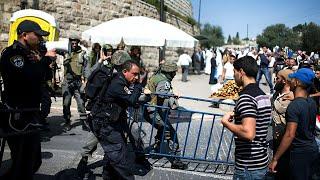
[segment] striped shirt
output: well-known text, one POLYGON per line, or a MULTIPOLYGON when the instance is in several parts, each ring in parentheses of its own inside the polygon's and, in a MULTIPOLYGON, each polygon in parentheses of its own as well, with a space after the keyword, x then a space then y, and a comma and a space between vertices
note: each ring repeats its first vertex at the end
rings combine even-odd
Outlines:
POLYGON ((253 83, 246 86, 243 91, 239 93, 240 97, 236 104, 235 109, 235 124, 241 124, 243 118, 250 117, 255 118, 256 122, 256 134, 254 140, 250 141, 242 139, 235 137, 235 157, 236 169, 244 170, 246 168, 249 170, 258 170, 267 167, 268 163, 268 158, 266 136, 267 138, 268 127, 270 123, 271 117, 271 105, 270 98, 254 83, 253 83))

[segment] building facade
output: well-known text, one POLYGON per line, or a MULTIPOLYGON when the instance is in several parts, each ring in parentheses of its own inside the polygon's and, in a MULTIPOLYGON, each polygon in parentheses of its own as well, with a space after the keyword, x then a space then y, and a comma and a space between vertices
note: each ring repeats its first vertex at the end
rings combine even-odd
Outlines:
POLYGON ((166 6, 175 11, 179 13, 184 16, 189 17, 193 17, 192 4, 190 0, 165 0, 164 2, 166 6))

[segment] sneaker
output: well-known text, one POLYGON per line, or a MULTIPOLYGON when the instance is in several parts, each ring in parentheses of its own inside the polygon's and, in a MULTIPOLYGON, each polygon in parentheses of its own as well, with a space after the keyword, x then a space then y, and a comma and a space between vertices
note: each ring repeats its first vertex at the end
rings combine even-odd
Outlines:
POLYGON ((184 170, 188 168, 188 164, 184 163, 180 160, 174 160, 171 164, 171 168, 174 169, 179 169, 184 170))

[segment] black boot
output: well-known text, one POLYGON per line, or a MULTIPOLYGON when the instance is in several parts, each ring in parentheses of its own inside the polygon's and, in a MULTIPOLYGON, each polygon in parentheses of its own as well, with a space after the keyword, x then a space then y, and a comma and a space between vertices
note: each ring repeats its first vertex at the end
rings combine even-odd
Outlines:
POLYGON ((77 167, 77 171, 78 175, 81 179, 83 179, 85 175, 88 171, 87 162, 88 164, 88 157, 82 157, 82 158, 79 163, 77 167))

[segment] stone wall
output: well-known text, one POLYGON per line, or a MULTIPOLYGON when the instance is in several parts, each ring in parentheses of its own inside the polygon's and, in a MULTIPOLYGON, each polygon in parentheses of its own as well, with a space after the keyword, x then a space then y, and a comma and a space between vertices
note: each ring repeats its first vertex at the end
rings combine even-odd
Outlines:
MULTIPOLYGON (((79 34, 84 31, 103 22, 116 18, 131 16, 145 16, 157 19, 159 19, 159 13, 155 7, 139 0, 38 0, 39 4, 38 5, 39 9, 52 15, 56 18, 60 31, 60 37, 67 37, 74 33, 79 34)), ((1 29, 0 34, 0 49, 3 49, 7 44, 9 27, 10 23, 9 20, 13 12, 20 10, 20 0, 2 0, 0 3, 0 25, 1 29)), ((194 27, 175 16, 166 13, 166 22, 171 24, 190 34, 198 34, 200 30, 196 27, 194 27)), ((152 66, 158 64, 159 54, 158 48, 146 47, 142 49, 143 56, 142 57, 146 62, 146 64, 152 66)), ((178 56, 176 52, 177 48, 167 48, 166 55, 166 59, 171 60, 176 60, 178 56)), ((28 0, 28 7, 31 9, 34 1, 28 0)))

